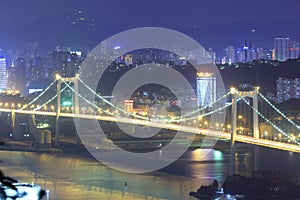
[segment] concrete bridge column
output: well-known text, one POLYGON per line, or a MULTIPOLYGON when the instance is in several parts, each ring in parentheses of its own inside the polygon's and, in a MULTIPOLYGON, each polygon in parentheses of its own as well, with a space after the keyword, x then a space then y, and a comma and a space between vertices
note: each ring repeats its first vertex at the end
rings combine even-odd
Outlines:
POLYGON ((235 147, 236 133, 236 129, 237 105, 237 96, 234 92, 232 100, 232 113, 231 118, 232 122, 231 137, 230 155, 230 175, 234 175, 235 173, 235 147))
POLYGON ((61 80, 59 80, 61 79, 57 80, 57 106, 56 117, 56 121, 55 138, 55 146, 58 147, 60 142, 60 118, 59 120, 60 115, 61 97, 61 80))
POLYGON ((254 149, 254 171, 256 171, 260 169, 260 148, 259 146, 255 146, 254 149))
POLYGON ((22 138, 21 133, 21 129, 20 131, 18 116, 17 118, 16 114, 14 110, 12 110, 11 115, 11 127, 13 135, 13 138, 16 139, 20 139, 22 138))
MULTIPOLYGON (((77 76, 78 76, 77 74, 74 80, 73 79, 75 93, 74 94, 73 101, 74 99, 73 110, 74 114, 80 114, 79 98, 78 93, 78 80, 77 76)), ((81 128, 80 125, 80 120, 79 118, 75 119, 74 117, 74 122, 77 123, 76 130, 77 134, 76 132, 76 144, 80 144, 81 142, 79 135, 80 129, 81 128)))
POLYGON ((36 126, 35 115, 29 115, 28 122, 28 124, 29 134, 35 137, 36 139, 36 135, 37 131, 36 126))
POLYGON ((258 100, 257 98, 258 88, 255 88, 254 93, 252 99, 253 97, 253 109, 254 107, 253 114, 253 137, 258 139, 260 138, 259 133, 258 117, 258 115, 256 111, 258 111, 258 100))

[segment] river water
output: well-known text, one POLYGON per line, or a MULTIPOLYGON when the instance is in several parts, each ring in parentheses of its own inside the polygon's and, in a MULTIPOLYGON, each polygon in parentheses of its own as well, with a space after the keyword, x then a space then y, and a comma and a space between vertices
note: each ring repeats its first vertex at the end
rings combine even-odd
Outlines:
MULTIPOLYGON (((53 154, 26 152, 8 151, 0 151, 1 169, 6 175, 16 178, 22 182, 33 182, 40 185, 44 188, 50 190, 48 198, 52 200, 87 199, 122 199, 126 200, 137 199, 170 199, 174 200, 191 199, 195 199, 188 195, 189 191, 195 190, 203 184, 209 184, 214 178, 221 182, 226 179, 229 169, 229 158, 228 153, 217 150, 199 150, 187 151, 179 160, 167 167, 159 171, 145 174, 131 174, 120 172, 105 166, 93 159, 64 154, 53 154)), ((300 175, 298 170, 300 166, 300 156, 297 154, 286 152, 260 148, 260 163, 261 169, 272 169, 292 171, 300 175)), ((245 175, 250 175, 253 169, 253 160, 252 150, 240 152, 236 158, 236 172, 245 175)))

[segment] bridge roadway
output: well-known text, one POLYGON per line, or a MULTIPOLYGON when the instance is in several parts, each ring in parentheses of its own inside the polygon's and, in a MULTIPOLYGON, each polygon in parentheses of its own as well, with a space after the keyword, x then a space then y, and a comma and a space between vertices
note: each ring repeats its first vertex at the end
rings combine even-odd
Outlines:
MULTIPOLYGON (((227 140, 231 140, 231 135, 229 132, 225 132, 217 130, 200 128, 181 125, 176 124, 164 123, 157 121, 148 121, 137 119, 125 118, 108 116, 90 115, 82 114, 64 113, 60 113, 60 117, 77 118, 96 120, 116 122, 122 123, 133 124, 144 126, 148 126, 158 128, 162 128, 171 130, 175 130, 190 133, 199 134, 211 137, 223 139, 227 140)), ((290 144, 286 143, 269 140, 240 135, 236 135, 236 141, 238 142, 255 145, 276 149, 288 151, 298 153, 300 153, 300 146, 294 144, 290 144)), ((39 111, 17 110, 13 110, 15 113, 24 114, 29 114, 51 116, 56 116, 57 112, 39 111)), ((12 112, 11 109, 4 109, 0 108, 0 112, 12 112)))

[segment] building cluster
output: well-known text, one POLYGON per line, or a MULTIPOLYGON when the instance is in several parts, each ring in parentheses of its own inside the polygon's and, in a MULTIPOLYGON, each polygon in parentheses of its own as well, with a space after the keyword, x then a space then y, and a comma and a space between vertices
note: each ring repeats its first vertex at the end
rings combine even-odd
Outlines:
POLYGON ((289 59, 295 59, 299 58, 300 54, 300 47, 299 42, 294 41, 289 38, 274 38, 274 49, 265 49, 261 47, 254 47, 254 46, 251 40, 245 40, 243 47, 237 48, 233 46, 229 46, 225 48, 225 55, 220 60, 216 60, 217 63, 226 64, 230 64, 234 63, 239 62, 243 63, 261 59, 268 60, 277 60, 283 62, 289 59))
MULTIPOLYGON (((268 50, 258 47, 254 47, 252 40, 245 40, 243 47, 239 48, 232 46, 225 47, 225 55, 222 59, 218 60, 215 52, 209 48, 207 52, 203 49, 199 49, 192 51, 183 52, 175 49, 171 52, 155 49, 147 49, 129 52, 123 55, 123 46, 116 46, 108 42, 104 42, 100 45, 99 54, 94 58, 96 70, 101 70, 107 66, 103 66, 104 61, 112 61, 108 69, 111 72, 116 72, 147 63, 158 63, 170 66, 180 66, 184 68, 190 62, 197 65, 215 63, 230 64, 238 62, 249 62, 260 59, 271 60, 285 61, 289 59, 297 59, 300 54, 300 48, 299 43, 294 41, 289 38, 274 38, 274 49, 268 50)), ((56 48, 41 56, 40 51, 39 42, 33 42, 24 46, 24 53, 7 51, 0 51, 0 91, 9 90, 18 90, 22 94, 26 94, 29 92, 26 88, 33 83, 44 79, 53 80, 56 74, 60 74, 61 77, 73 77, 79 70, 83 61, 88 52, 71 50, 71 48, 56 48)), ((198 106, 205 104, 206 100, 201 96, 206 91, 213 90, 214 84, 214 77, 204 77, 208 74, 203 74, 197 77, 197 83, 198 106)), ((294 92, 293 86, 286 86, 291 88, 292 94, 287 89, 287 94, 281 94, 279 87, 278 102, 290 97, 293 98, 299 93, 294 92)), ((288 82, 288 80, 284 81, 280 79, 277 84, 288 82)), ((215 97, 209 97, 208 98, 214 99, 215 97)))
POLYGON ((0 91, 12 90, 19 91, 22 95, 30 92, 26 88, 35 82, 48 79, 52 81, 55 77, 55 74, 59 74, 63 77, 73 77, 79 69, 81 63, 84 59, 85 54, 81 51, 73 51, 69 48, 57 48, 48 53, 46 56, 42 57, 39 52, 39 44, 34 42, 34 45, 27 45, 26 50, 25 48, 26 54, 20 55, 22 53, 14 53, 10 51, 4 51, 0 52, 0 91))
POLYGON ((6 68, 6 61, 5 57, 1 56, 0 57, 0 91, 3 90, 5 90, 7 86, 5 85, 7 85, 6 82, 6 75, 7 77, 6 68))
POLYGON ((300 78, 295 78, 294 80, 281 77, 277 80, 277 103, 281 103, 290 99, 300 99, 300 78))

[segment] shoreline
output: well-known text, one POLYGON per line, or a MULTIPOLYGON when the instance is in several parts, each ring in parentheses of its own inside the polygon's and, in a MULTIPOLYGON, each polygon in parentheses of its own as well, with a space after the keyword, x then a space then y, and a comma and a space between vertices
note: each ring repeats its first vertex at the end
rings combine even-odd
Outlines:
MULTIPOLYGON (((35 147, 29 144, 28 142, 14 141, 6 140, 4 145, 0 145, 0 151, 14 151, 27 152, 42 153, 46 153, 66 155, 73 157, 88 158, 94 158, 91 154, 85 147, 84 145, 80 144, 71 143, 63 142, 60 143, 60 147, 35 147)), ((226 143, 222 142, 222 144, 218 144, 218 142, 212 149, 221 151, 226 155, 229 151, 227 145, 226 147, 226 143)), ((129 148, 124 150, 129 151, 131 151, 143 153, 146 152, 150 152, 154 150, 158 150, 155 148, 147 148, 145 149, 129 148)), ((181 160, 181 161, 190 162, 215 162, 210 160, 206 161, 181 160)), ((204 149, 206 148, 196 147, 191 147, 186 150, 188 151, 192 151, 198 149, 204 149)), ((180 159, 176 160, 180 161, 180 159)))

